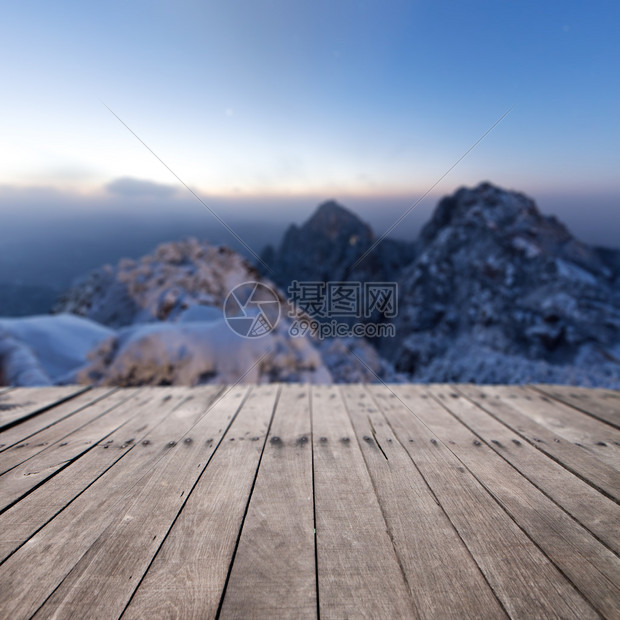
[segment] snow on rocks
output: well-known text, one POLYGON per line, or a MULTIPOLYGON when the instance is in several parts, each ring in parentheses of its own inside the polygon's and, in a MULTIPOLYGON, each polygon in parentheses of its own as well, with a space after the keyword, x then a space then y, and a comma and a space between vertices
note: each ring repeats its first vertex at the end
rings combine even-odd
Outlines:
POLYGON ((242 338, 228 328, 223 320, 178 323, 164 322, 135 325, 121 330, 115 337, 105 342, 90 354, 90 362, 76 374, 77 382, 127 386, 134 385, 182 385, 248 383, 264 383, 274 381, 298 381, 314 383, 331 383, 331 376, 317 352, 306 339, 287 339, 277 330, 260 338, 242 338))
POLYGON ((92 348, 79 366, 74 367, 71 377, 75 382, 114 385, 193 385, 208 383, 299 381, 314 383, 331 383, 332 377, 319 352, 307 337, 291 338, 288 334, 288 323, 284 318, 272 332, 261 338, 244 339, 230 329, 223 318, 222 307, 229 292, 241 283, 251 281, 262 282, 274 290, 285 307, 285 297, 273 284, 264 278, 240 255, 225 247, 217 247, 189 239, 182 242, 161 244, 153 254, 137 260, 123 259, 116 267, 105 266, 80 281, 60 299, 54 310, 58 312, 71 312, 111 327, 109 337, 92 348))
POLYGON ((86 317, 113 328, 123 327, 133 324, 177 319, 185 310, 196 304, 220 308, 231 289, 243 282, 259 279, 258 274, 248 261, 237 253, 223 246, 213 246, 191 238, 183 241, 161 244, 153 254, 145 256, 138 260, 123 259, 114 267, 107 265, 93 272, 78 282, 63 295, 55 306, 52 312, 68 312, 86 317))
POLYGON ((288 335, 288 319, 282 318, 276 329, 261 338, 244 339, 227 328, 222 312, 224 301, 231 290, 243 282, 262 282, 277 292, 284 317, 289 313, 284 294, 236 252, 192 239, 160 245, 153 254, 98 269, 74 285, 55 305, 56 316, 0 320, 0 379, 18 386, 76 381, 112 385, 143 385, 286 381, 332 382, 391 381, 547 382, 620 387, 620 252, 581 244, 556 218, 543 216, 529 197, 484 183, 473 189, 464 188, 441 200, 415 244, 385 240, 358 266, 357 261, 371 246, 375 237, 369 226, 335 202, 324 203, 302 227, 291 226, 279 248, 268 252, 274 280, 285 289, 291 281, 399 281, 399 311, 394 323, 397 337, 380 342, 378 350, 362 339, 316 340, 288 335))
POLYGON ((543 216, 529 197, 484 183, 473 189, 464 188, 441 200, 418 240, 417 259, 404 269, 400 282, 399 315, 395 321, 398 340, 384 345, 383 352, 400 372, 408 373, 414 380, 429 381, 462 380, 512 383, 530 380, 609 385, 614 384, 620 367, 611 352, 620 341, 620 295, 614 275, 614 252, 602 252, 577 240, 556 218, 543 216))
POLYGON ((33 351, 26 345, 6 332, 0 331, 0 385, 24 386, 25 387, 53 385, 51 381, 33 351))
POLYGON ((62 383, 78 367, 85 363, 88 353, 94 348, 114 335, 114 331, 87 319, 67 314, 55 316, 44 315, 10 319, 6 318, 0 319, 0 363, 5 382, 14 385, 48 385, 54 383, 62 383))

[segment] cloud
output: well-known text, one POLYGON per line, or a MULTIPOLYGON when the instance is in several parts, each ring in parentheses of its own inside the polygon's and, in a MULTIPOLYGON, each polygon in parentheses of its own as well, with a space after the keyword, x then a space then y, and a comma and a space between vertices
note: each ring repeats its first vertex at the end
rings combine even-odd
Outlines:
POLYGON ((114 180, 104 186, 106 191, 111 194, 127 198, 166 198, 174 196, 178 192, 178 188, 172 185, 162 184, 147 180, 143 180, 130 177, 123 177, 114 180))

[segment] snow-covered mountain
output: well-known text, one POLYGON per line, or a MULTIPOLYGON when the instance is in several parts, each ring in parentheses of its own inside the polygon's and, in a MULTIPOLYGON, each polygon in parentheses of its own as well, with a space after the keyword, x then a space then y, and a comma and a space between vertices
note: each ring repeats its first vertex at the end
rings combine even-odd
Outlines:
POLYGON ((259 275, 252 265, 239 254, 224 246, 213 246, 192 238, 181 241, 162 244, 151 254, 146 255, 137 261, 129 259, 121 260, 116 266, 106 265, 88 274, 63 294, 52 309, 53 313, 65 312, 79 315, 113 328, 154 321, 177 321, 188 308, 197 305, 221 309, 228 293, 237 285, 250 280, 260 280, 259 275))
POLYGON ((620 251, 591 247, 579 241, 556 218, 543 216, 530 197, 483 183, 472 189, 463 188, 440 201, 433 215, 413 245, 384 239, 356 269, 352 266, 372 244, 375 237, 369 226, 335 202, 324 203, 302 227, 290 226, 278 250, 269 249, 263 256, 274 264, 274 277, 284 290, 293 279, 314 281, 395 280, 399 286, 399 313, 395 319, 396 337, 376 343, 381 353, 395 365, 396 370, 418 381, 524 382, 535 381, 620 386, 620 251))
POLYGON ((54 315, 0 320, 0 373, 5 383, 16 385, 38 385, 58 383, 93 383, 107 385, 192 385, 208 383, 291 381, 329 383, 333 381, 377 380, 373 372, 382 373, 390 368, 366 342, 352 342, 356 356, 348 356, 345 343, 315 342, 304 336, 290 337, 286 298, 272 282, 260 276, 249 262, 232 250, 189 239, 184 241, 160 245, 155 252, 137 261, 124 259, 115 266, 107 265, 89 274, 65 293, 54 307, 54 315), (244 282, 259 282, 268 286, 279 296, 283 316, 271 332, 260 338, 243 338, 231 330, 224 320, 222 309, 229 292, 244 282))
POLYGON ((400 280, 400 310, 396 322, 398 341, 385 344, 384 352, 394 361, 398 369, 422 380, 445 381, 572 381, 602 383, 620 381, 620 295, 618 273, 614 263, 617 253, 599 251, 577 240, 556 218, 543 216, 529 197, 484 183, 473 189, 461 189, 440 202, 418 239, 416 259, 403 271, 400 280))
POLYGON ((369 226, 337 203, 324 203, 302 227, 290 226, 278 250, 268 250, 263 256, 275 266, 275 280, 285 289, 292 280, 396 280, 399 285, 399 313, 395 321, 396 337, 377 343, 381 353, 395 365, 396 370, 418 381, 524 382, 535 381, 620 386, 620 251, 591 247, 579 241, 556 218, 543 216, 530 197, 483 183, 476 188, 461 188, 453 195, 442 199, 414 245, 384 239, 355 270, 352 265, 371 245, 375 237, 369 226))
POLYGON ((90 352, 88 362, 74 374, 77 382, 115 385, 229 383, 240 380, 247 382, 288 381, 331 382, 331 376, 318 351, 307 338, 290 338, 287 332, 287 320, 281 320, 272 332, 262 338, 244 339, 228 328, 222 312, 224 302, 230 291, 244 282, 255 281, 264 283, 277 292, 283 305, 287 302, 273 284, 262 277, 246 259, 228 248, 189 240, 160 245, 153 254, 142 257, 139 261, 123 260, 115 266, 105 266, 91 273, 64 294, 53 309, 54 313, 70 313, 113 329, 115 334, 90 352))
POLYGON ((267 249, 262 256, 271 268, 268 279, 235 251, 192 240, 164 244, 138 261, 127 260, 93 271, 64 294, 54 308, 55 316, 0 320, 0 374, 8 384, 31 384, 76 382, 125 385, 287 381, 336 382, 388 380, 488 382, 492 383, 543 382, 620 387, 620 251, 595 248, 580 242, 556 218, 543 216, 529 197, 484 183, 474 188, 463 188, 442 200, 414 244, 385 239, 356 267, 355 262, 372 246, 375 236, 369 226, 336 202, 324 203, 304 225, 290 227, 278 249, 267 249), (394 322, 396 337, 370 343, 358 338, 319 340, 307 336, 294 338, 289 335, 288 305, 285 292, 291 281, 397 281, 399 310, 394 322), (222 317, 223 302, 234 286, 247 281, 262 282, 277 291, 284 317, 270 334, 260 339, 243 339, 229 329, 222 317))

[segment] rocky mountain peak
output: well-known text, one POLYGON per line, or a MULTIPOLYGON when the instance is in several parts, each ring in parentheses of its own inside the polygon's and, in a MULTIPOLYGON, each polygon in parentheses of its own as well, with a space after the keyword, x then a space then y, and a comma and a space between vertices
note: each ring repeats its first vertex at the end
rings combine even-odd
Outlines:
POLYGON ((358 239, 372 239, 372 229, 355 214, 332 199, 323 203, 318 207, 310 218, 302 225, 301 230, 304 235, 316 235, 324 237, 332 241, 347 241, 346 236, 357 236, 358 239))
POLYGON ((451 196, 444 197, 437 206, 431 219, 422 230, 421 239, 426 242, 430 241, 442 230, 449 226, 494 231, 506 232, 519 230, 534 233, 552 229, 557 238, 570 236, 565 227, 553 218, 546 218, 542 216, 533 200, 521 193, 502 189, 485 181, 474 188, 461 188, 451 196))
POLYGON ((419 254, 448 240, 468 245, 473 241, 478 245, 509 247, 531 258, 541 255, 568 260, 591 271, 606 272, 595 249, 577 240, 557 218, 541 214, 535 202, 523 193, 505 190, 486 182, 474 188, 461 188, 452 195, 441 199, 430 220, 422 230, 418 242, 419 254))
POLYGON ((263 259, 274 268, 270 275, 284 290, 293 280, 312 281, 388 280, 394 278, 397 272, 413 258, 413 244, 389 239, 383 240, 359 266, 355 263, 368 250, 374 239, 374 234, 370 226, 352 212, 332 199, 319 205, 310 218, 300 226, 292 225, 288 228, 278 249, 268 248, 263 254, 263 259))
POLYGON ((399 370, 415 373, 454 352, 456 342, 463 342, 463 350, 485 349, 526 359, 562 364, 574 363, 586 351, 596 351, 601 358, 612 359, 620 336, 620 300, 616 289, 613 270, 600 252, 575 238, 561 222, 540 212, 533 200, 520 193, 503 190, 487 182, 472 189, 464 188, 441 200, 418 240, 416 259, 402 272, 400 291, 401 303, 397 331, 401 339, 394 357, 399 370))

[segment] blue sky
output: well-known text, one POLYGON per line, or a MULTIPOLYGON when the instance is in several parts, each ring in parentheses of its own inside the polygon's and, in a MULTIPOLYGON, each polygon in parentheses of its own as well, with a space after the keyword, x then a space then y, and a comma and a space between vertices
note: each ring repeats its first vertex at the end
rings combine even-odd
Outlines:
POLYGON ((0 52, 3 58, 0 130, 0 211, 11 208, 11 194, 38 191, 39 203, 46 190, 71 195, 82 208, 101 208, 103 198, 180 200, 176 179, 104 108, 106 103, 182 178, 207 199, 269 200, 282 206, 288 198, 334 198, 361 204, 413 200, 429 187, 509 109, 513 111, 433 190, 434 197, 486 179, 560 205, 562 195, 574 204, 583 195, 601 219, 620 198, 620 3, 608 1, 592 2, 341 0, 266 0, 110 2, 26 1, 4 5, 0 27, 0 52))

